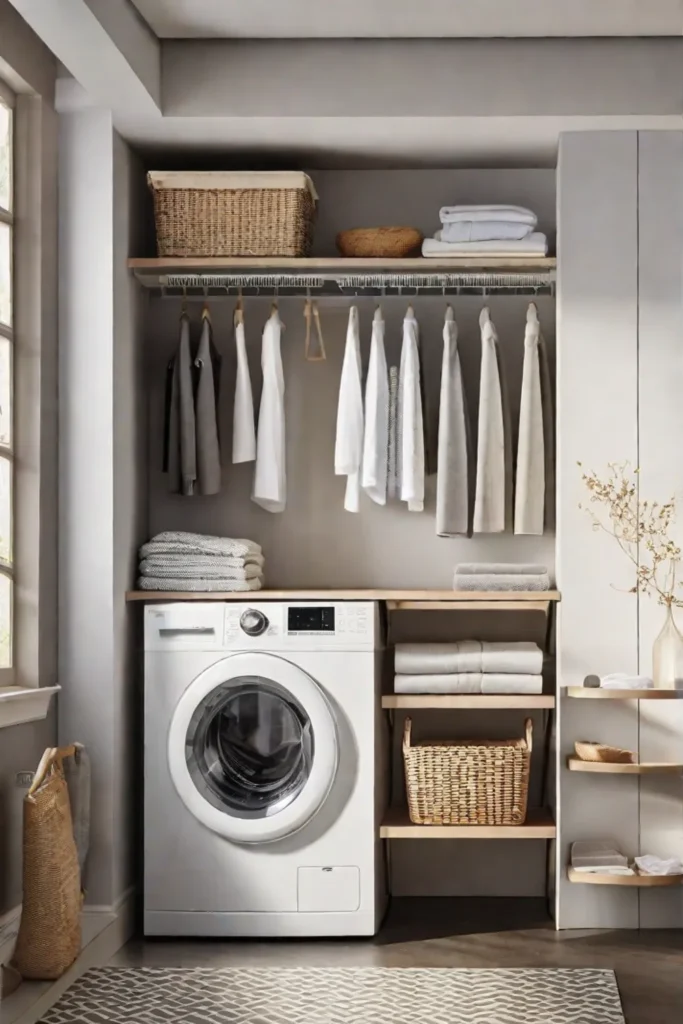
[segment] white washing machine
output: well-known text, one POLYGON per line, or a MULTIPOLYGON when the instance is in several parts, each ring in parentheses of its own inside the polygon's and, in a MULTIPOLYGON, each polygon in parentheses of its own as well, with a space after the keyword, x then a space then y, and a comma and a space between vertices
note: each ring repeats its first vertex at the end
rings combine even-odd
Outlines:
POLYGON ((377 605, 369 602, 252 602, 151 604, 145 608, 144 929, 147 936, 327 936, 374 935, 383 914, 385 886, 379 828, 385 802, 385 752, 381 711, 381 639, 377 605))

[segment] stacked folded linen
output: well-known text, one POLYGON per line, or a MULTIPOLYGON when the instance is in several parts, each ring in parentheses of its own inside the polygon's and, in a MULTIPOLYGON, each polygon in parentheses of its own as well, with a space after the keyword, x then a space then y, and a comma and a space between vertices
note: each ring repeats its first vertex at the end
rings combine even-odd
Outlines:
POLYGON ((652 678, 645 676, 630 675, 625 673, 611 673, 600 678, 600 687, 608 689, 634 689, 636 690, 653 688, 654 684, 652 678))
POLYGON ((538 564, 496 563, 464 563, 456 566, 453 585, 453 589, 457 591, 546 591, 550 589, 550 578, 546 567, 538 564))
POLYGON ((627 857, 619 851, 616 843, 612 841, 577 841, 572 843, 571 850, 571 866, 575 871, 588 874, 593 873, 620 875, 630 875, 634 874, 627 857))
POLYGON ((140 549, 140 571, 139 586, 142 590, 207 592, 216 591, 259 591, 263 585, 264 559, 260 546, 251 541, 182 532, 165 532, 157 535, 140 549))
POLYGON ((395 693, 542 693, 542 685, 543 652, 535 643, 527 642, 494 643, 477 641, 462 641, 453 643, 404 643, 395 645, 395 693))
POLYGON ((482 255, 517 257, 527 255, 544 256, 547 252, 547 237, 542 233, 536 231, 537 217, 532 211, 522 207, 492 204, 488 206, 456 206, 442 207, 439 215, 443 227, 431 238, 425 238, 421 254, 426 257, 482 255))

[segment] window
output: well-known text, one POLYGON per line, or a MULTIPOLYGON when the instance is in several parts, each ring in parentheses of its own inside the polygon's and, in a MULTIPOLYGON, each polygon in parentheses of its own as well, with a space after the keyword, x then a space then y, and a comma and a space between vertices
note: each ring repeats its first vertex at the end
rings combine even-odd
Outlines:
POLYGON ((0 81, 0 684, 9 682, 13 663, 13 503, 14 464, 13 459, 13 268, 14 234, 13 216, 14 98, 0 81))

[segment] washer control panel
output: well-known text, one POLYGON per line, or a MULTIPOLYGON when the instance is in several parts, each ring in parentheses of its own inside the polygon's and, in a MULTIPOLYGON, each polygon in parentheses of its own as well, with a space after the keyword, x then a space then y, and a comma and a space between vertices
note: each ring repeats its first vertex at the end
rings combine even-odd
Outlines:
POLYGON ((379 630, 377 606, 372 602, 294 602, 290 603, 247 601, 225 604, 225 646, 234 649, 290 650, 299 649, 372 649, 379 645, 379 630))

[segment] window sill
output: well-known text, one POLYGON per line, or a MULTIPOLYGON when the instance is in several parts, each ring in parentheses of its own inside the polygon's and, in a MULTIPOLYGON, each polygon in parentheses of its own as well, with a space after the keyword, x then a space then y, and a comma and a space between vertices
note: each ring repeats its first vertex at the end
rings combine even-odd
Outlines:
POLYGON ((60 690, 60 686, 37 688, 29 688, 17 686, 0 686, 0 729, 46 718, 52 696, 60 690))

